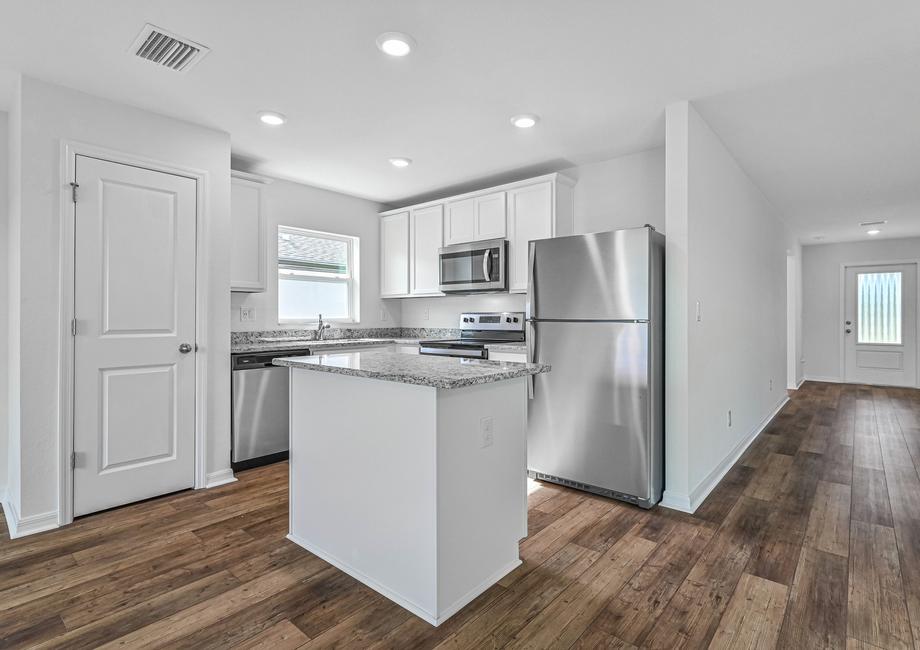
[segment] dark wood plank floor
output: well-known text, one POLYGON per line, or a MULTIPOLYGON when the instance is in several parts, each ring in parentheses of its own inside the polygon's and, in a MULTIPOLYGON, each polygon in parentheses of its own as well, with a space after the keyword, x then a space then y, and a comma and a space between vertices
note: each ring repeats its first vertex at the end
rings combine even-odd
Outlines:
POLYGON ((647 511, 546 484, 530 493, 530 535, 521 545, 523 565, 439 628, 433 628, 287 540, 287 468, 283 464, 242 473, 238 483, 207 491, 181 493, 85 518, 65 529, 11 541, 0 522, 0 647, 80 647, 257 648, 609 648, 649 647, 920 648, 920 391, 807 383, 750 448, 694 516, 659 508, 647 511))

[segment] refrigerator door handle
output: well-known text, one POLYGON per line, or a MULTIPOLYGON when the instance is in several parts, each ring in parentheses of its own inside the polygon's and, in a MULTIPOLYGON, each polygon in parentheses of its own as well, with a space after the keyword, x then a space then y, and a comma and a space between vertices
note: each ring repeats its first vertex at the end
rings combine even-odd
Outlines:
POLYGON ((536 262, 535 255, 535 245, 533 241, 528 244, 528 272, 527 295, 525 306, 525 318, 530 321, 535 311, 536 290, 535 292, 535 266, 536 262))
MULTIPOLYGON (((526 336, 527 352, 527 359, 529 363, 536 363, 536 358, 535 354, 536 350, 535 340, 536 334, 536 328, 532 322, 528 320, 528 331, 526 336)), ((528 399, 534 399, 535 391, 535 375, 528 375, 528 399)))

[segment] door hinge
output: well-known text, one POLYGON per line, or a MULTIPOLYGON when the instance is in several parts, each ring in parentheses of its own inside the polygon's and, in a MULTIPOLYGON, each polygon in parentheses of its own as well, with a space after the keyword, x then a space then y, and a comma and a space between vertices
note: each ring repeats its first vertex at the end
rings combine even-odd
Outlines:
POLYGON ((77 189, 79 188, 79 184, 75 182, 71 182, 70 185, 72 189, 72 200, 75 205, 77 202, 77 189))
POLYGON ((75 469, 76 465, 76 452, 71 452, 70 457, 70 467, 72 470, 75 469))
POLYGON ((73 318, 71 324, 71 330, 72 336, 76 336, 77 332, 77 322, 75 318, 73 318))

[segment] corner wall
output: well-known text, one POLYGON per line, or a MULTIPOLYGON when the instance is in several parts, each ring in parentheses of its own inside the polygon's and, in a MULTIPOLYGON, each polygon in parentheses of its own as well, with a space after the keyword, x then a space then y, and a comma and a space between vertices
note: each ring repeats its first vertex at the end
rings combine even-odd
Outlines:
POLYGON ((8 114, 0 111, 0 251, 4 252, 3 261, 0 265, 0 502, 6 498, 8 467, 8 380, 7 376, 8 360, 8 322, 9 318, 8 295, 9 274, 8 263, 8 234, 9 208, 8 185, 9 175, 8 114))
POLYGON ((842 266, 846 264, 904 261, 920 259, 920 238, 905 238, 804 246, 802 256, 803 340, 804 373, 806 378, 821 381, 843 381, 844 375, 840 356, 842 331, 840 320, 842 299, 840 283, 842 266))
POLYGON ((284 225, 360 237, 360 288, 361 298, 359 327, 396 327, 400 326, 401 300, 380 300, 380 216, 381 205, 371 201, 302 184, 281 180, 274 180, 262 187, 266 213, 268 270, 267 291, 259 293, 235 292, 231 294, 230 322, 232 331, 259 331, 299 328, 292 325, 279 325, 278 320, 277 264, 277 226, 284 225), (256 321, 240 322, 240 310, 241 306, 256 307, 256 321))
POLYGON ((207 355, 207 474, 229 469, 229 206, 230 138, 226 133, 183 122, 26 77, 20 77, 12 118, 21 141, 11 148, 15 164, 21 165, 21 178, 11 181, 11 196, 21 195, 21 207, 11 200, 11 279, 10 440, 11 469, 9 499, 23 521, 53 525, 58 511, 60 450, 61 270, 61 192, 69 189, 61 175, 61 141, 68 140, 86 143, 124 153, 202 170, 208 172, 207 223, 203 231, 209 253, 207 286, 198 288, 207 294, 207 346, 201 351, 207 355), (21 468, 21 476, 13 476, 12 470, 21 468))
POLYGON ((787 233, 780 216, 689 102, 681 102, 667 107, 666 181, 667 281, 666 464, 665 506, 694 511, 786 399, 786 271, 787 233))

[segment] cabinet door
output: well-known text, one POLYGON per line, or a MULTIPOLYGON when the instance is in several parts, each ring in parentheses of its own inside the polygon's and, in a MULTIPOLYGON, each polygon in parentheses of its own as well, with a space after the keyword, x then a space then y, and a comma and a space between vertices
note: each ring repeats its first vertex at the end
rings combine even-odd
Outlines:
POLYGON ((381 297, 396 297, 408 295, 409 289, 409 212, 402 212, 396 214, 385 216, 381 218, 381 297))
POLYGON ((439 272, 440 268, 439 250, 443 245, 443 204, 410 211, 410 295, 441 295, 439 290, 440 280, 439 272))
POLYGON ((553 182, 549 181, 508 191, 509 259, 509 291, 513 293, 526 293, 528 284, 528 243, 532 240, 550 238, 554 236, 553 182))
POLYGON ((267 248, 261 185, 239 180, 232 180, 231 188, 231 291, 261 292, 266 290, 267 263, 266 258, 267 248))
POLYGON ((444 223, 444 237, 445 245, 471 242, 475 239, 474 231, 476 219, 476 199, 470 198, 462 200, 450 202, 446 204, 444 223))
POLYGON ((476 205, 474 229, 474 240, 481 240, 505 238, 506 234, 506 199, 505 192, 498 192, 475 198, 476 205))

